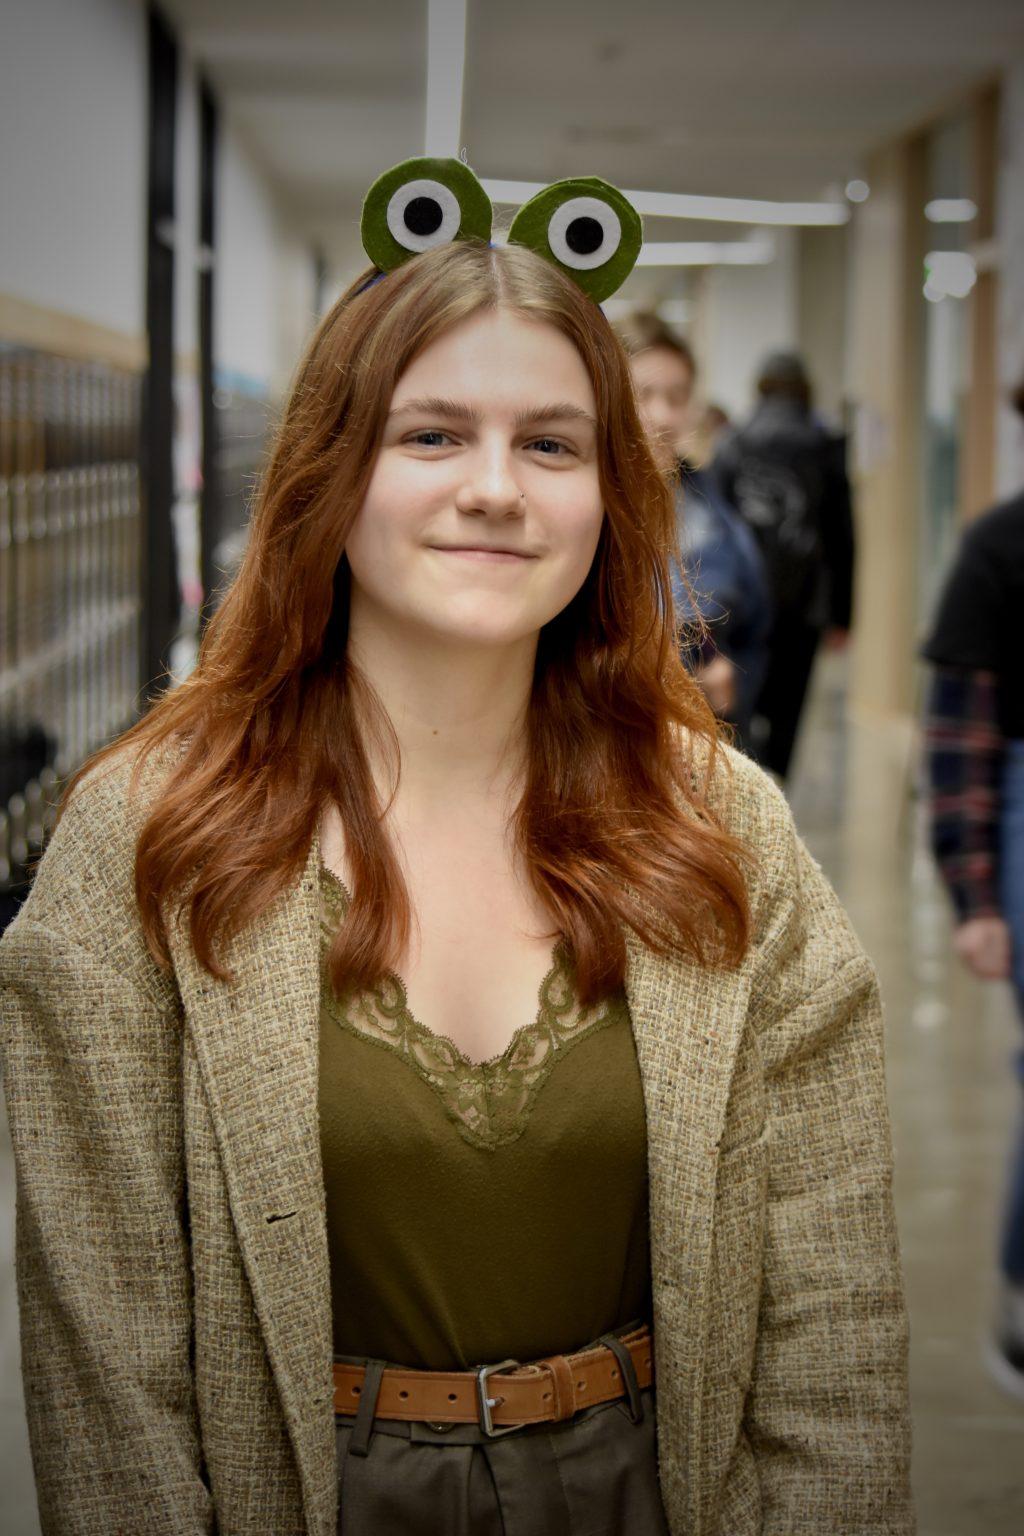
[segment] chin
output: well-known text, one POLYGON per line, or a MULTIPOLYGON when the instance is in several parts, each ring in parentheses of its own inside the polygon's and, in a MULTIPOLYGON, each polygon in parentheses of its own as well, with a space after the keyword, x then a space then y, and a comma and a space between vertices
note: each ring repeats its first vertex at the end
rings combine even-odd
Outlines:
POLYGON ((518 644, 537 635, 550 616, 547 611, 535 612, 535 606, 501 602, 498 594, 464 594, 462 601, 450 594, 442 605, 432 602, 424 606, 417 604, 415 614, 407 614, 420 632, 438 642, 485 647, 505 647, 518 644))
POLYGON ((537 636, 543 621, 532 616, 503 616, 493 611, 461 615, 448 613, 440 624, 436 613, 424 617, 419 627, 434 640, 447 644, 483 648, 498 648, 518 645, 537 636))
POLYGON ((497 649, 522 644, 525 640, 535 639, 539 632, 539 625, 517 626, 505 626, 482 621, 478 624, 431 626, 431 632, 437 639, 453 645, 479 649, 493 648, 497 649))

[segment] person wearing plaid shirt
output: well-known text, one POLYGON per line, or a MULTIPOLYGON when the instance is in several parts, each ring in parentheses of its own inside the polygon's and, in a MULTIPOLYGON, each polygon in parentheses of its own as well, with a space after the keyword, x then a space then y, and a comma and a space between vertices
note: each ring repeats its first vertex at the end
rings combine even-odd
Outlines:
MULTIPOLYGON (((935 623, 922 655, 933 664, 925 726, 925 750, 932 848, 955 910, 954 950, 973 973, 984 980, 1012 979, 1024 1021, 1024 498, 1024 494, 982 515, 967 529, 941 597, 935 623)), ((1000 1244, 996 1318, 986 1357, 992 1373, 1003 1387, 1024 1401, 1024 1113, 1010 1156, 1000 1244)), ((1016 1073, 1024 1088, 1024 1052, 1015 1056, 1016 1073)), ((1024 387, 1017 405, 1024 415, 1024 387)))
POLYGON ((925 729, 930 791, 931 845, 961 925, 979 918, 1000 919, 1005 957, 998 974, 1007 975, 1009 941, 999 902, 996 870, 1004 738, 999 728, 997 707, 998 681, 996 672, 939 665, 933 671, 925 729))

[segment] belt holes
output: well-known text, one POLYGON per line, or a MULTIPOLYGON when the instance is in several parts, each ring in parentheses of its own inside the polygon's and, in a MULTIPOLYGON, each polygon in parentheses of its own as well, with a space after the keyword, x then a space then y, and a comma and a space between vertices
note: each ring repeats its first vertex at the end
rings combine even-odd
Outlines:
POLYGON ((399 1395, 400 1399, 407 1399, 409 1394, 407 1390, 403 1389, 399 1391, 399 1395))
POLYGON ((354 1386, 350 1389, 353 1396, 357 1396, 360 1394, 361 1390, 360 1386, 354 1386))
POLYGON ((543 1395, 543 1400, 546 1401, 550 1400, 552 1394, 549 1392, 545 1392, 543 1395))
POLYGON ((457 1394, 453 1392, 448 1394, 448 1402, 457 1402, 457 1394))
POLYGON ((611 1373, 612 1379, 618 1379, 619 1373, 617 1369, 612 1369, 611 1373))
POLYGON ((577 1382, 576 1386, 578 1391, 582 1391, 585 1387, 585 1382, 581 1380, 577 1382))

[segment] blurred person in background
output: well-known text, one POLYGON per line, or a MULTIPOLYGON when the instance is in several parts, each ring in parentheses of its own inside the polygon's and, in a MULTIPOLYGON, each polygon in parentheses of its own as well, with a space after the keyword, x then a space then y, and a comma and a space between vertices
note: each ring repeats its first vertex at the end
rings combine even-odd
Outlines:
POLYGON ((845 644, 850 624, 854 549, 851 495, 845 464, 845 438, 831 432, 812 410, 812 387, 802 359, 797 354, 781 352, 766 357, 757 379, 758 404, 745 424, 724 434, 711 468, 725 497, 735 506, 759 542, 767 567, 773 610, 768 666, 754 707, 753 748, 758 760, 782 781, 788 774, 815 658, 823 634, 834 649, 845 644))
POLYGON ((697 433, 698 446, 697 462, 703 465, 712 459, 724 435, 731 426, 731 419, 727 411, 717 402, 707 402, 701 412, 697 433))
MULTIPOLYGON (((932 848, 955 909, 954 949, 973 974, 984 980, 1012 980, 1020 1016, 1024 1020, 1024 594, 1024 496, 1023 492, 976 519, 964 534, 922 655, 933 664, 925 732, 932 848)), ((996 1317, 986 1356, 994 1377, 1024 1401, 1024 1106, 1010 1155, 1001 1229, 996 1317)), ((1024 417, 1024 378, 1013 395, 1016 410, 1024 417)), ((1015 1073, 1024 1087, 1024 1052, 1015 1054, 1015 1073)))
POLYGON ((736 745, 745 746, 749 735, 752 707, 766 669, 770 608, 764 565, 755 539, 709 475, 691 456, 701 420, 695 397, 697 369, 692 349, 655 314, 640 311, 615 327, 628 355, 638 404, 659 467, 673 480, 678 538, 683 565, 673 565, 673 594, 678 615, 686 622, 700 617, 710 628, 706 640, 694 646, 684 644, 683 658, 695 675, 716 714, 735 728, 736 745))

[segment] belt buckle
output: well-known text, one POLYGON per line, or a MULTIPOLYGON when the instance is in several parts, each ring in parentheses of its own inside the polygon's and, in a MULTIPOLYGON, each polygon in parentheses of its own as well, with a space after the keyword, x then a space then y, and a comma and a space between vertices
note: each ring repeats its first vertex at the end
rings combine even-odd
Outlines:
POLYGON ((482 1366, 476 1371, 479 1402, 479 1410, 478 1423, 483 1432, 490 1438, 496 1438, 515 1431, 523 1426, 519 1425, 494 1427, 490 1409, 497 1404, 497 1399, 487 1397, 487 1379, 492 1375, 510 1368, 520 1367, 521 1361, 510 1359, 498 1364, 482 1366))

